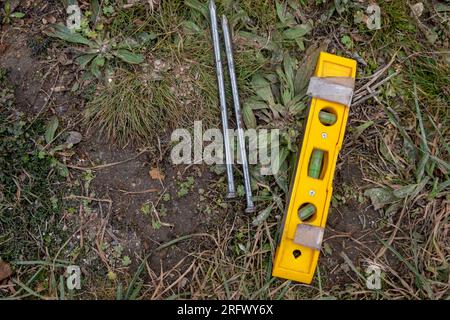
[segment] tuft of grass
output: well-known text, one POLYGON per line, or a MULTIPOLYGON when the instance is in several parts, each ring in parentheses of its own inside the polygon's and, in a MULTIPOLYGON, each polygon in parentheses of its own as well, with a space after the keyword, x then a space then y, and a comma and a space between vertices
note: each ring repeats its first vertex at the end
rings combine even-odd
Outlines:
MULTIPOLYGON (((116 73, 110 84, 99 87, 96 94, 88 104, 84 114, 85 123, 92 129, 98 130, 120 145, 124 145, 129 143, 136 144, 154 142, 157 137, 165 136, 169 133, 169 129, 174 129, 178 127, 191 127, 195 119, 209 118, 211 114, 208 108, 202 107, 203 99, 198 90, 194 90, 192 84, 187 84, 188 79, 182 79, 184 75, 168 72, 161 76, 157 75, 152 65, 147 70, 143 70, 139 73, 120 70, 116 73)), ((159 60, 154 63, 166 64, 159 60)))

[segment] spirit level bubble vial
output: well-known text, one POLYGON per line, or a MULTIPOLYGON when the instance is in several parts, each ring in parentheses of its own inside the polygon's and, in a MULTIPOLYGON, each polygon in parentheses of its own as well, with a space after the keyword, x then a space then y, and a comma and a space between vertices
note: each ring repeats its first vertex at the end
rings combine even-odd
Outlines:
POLYGON ((302 147, 291 188, 287 209, 283 220, 282 230, 275 256, 273 268, 273 276, 310 284, 312 280, 317 264, 332 193, 332 185, 336 162, 343 140, 353 91, 356 72, 356 61, 323 52, 319 56, 314 77, 311 78, 308 92, 312 97, 302 147))

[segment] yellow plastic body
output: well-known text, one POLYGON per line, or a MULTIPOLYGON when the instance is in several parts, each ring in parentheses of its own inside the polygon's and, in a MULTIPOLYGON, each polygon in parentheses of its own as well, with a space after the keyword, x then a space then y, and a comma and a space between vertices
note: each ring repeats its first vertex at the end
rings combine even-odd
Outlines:
MULTIPOLYGON (((337 157, 342 145, 349 111, 348 106, 313 98, 310 105, 309 114, 304 136, 302 147, 295 173, 295 178, 291 186, 290 198, 283 222, 283 229, 277 249, 272 272, 273 276, 310 284, 314 275, 318 260, 320 251, 316 250, 294 243, 294 238, 298 223, 307 223, 318 227, 325 228, 332 192, 332 185, 337 157), (314 149, 319 149, 325 151, 323 166, 319 179, 315 179, 308 176, 309 159, 314 149), (302 222, 298 215, 298 210, 304 203, 312 203, 316 208, 316 212, 307 222, 302 222), (337 121, 332 125, 328 126, 321 123, 319 119, 319 113, 322 109, 337 115, 337 121)), ((356 77, 356 61, 327 53, 321 51, 316 68, 315 77, 356 77)))

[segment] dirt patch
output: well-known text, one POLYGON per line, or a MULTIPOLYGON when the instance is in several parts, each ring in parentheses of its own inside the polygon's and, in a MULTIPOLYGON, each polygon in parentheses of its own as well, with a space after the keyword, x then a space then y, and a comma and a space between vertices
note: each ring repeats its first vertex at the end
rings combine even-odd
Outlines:
POLYGON ((52 44, 52 40, 41 33, 47 26, 42 23, 43 17, 50 15, 54 17, 59 17, 59 12, 52 9, 51 2, 39 1, 23 1, 20 9, 28 15, 32 15, 38 18, 21 20, 24 23, 29 24, 29 28, 25 30, 14 25, 2 27, 2 35, 0 39, 0 66, 8 71, 8 77, 15 89, 16 105, 17 109, 29 115, 33 115, 49 110, 58 115, 65 115, 68 111, 73 109, 78 110, 79 100, 70 90, 77 76, 76 68, 68 58, 65 52, 56 50, 52 44))
POLYGON ((353 163, 349 161, 342 164, 341 169, 336 172, 336 176, 334 182, 334 197, 327 222, 325 233, 320 266, 325 270, 325 286, 330 288, 334 286, 341 286, 348 285, 352 280, 356 280, 356 276, 344 258, 346 255, 352 263, 364 273, 364 270, 367 266, 367 260, 380 245, 375 236, 380 216, 361 196, 361 190, 363 178, 361 171, 356 163, 353 163), (341 201, 345 198, 345 202, 341 201))
MULTIPOLYGON (((89 163, 102 164, 120 163, 95 171, 92 186, 96 197, 112 199, 112 208, 111 223, 114 229, 122 230, 121 234, 136 234, 142 245, 140 249, 144 252, 149 252, 162 244, 175 239, 181 236, 196 233, 207 232, 224 214, 218 215, 214 212, 209 214, 202 210, 202 203, 206 203, 206 197, 201 196, 215 178, 204 166, 174 167, 168 161, 162 162, 158 168, 157 162, 150 152, 140 153, 134 149, 129 147, 122 149, 102 142, 100 138, 93 138, 81 144, 78 154, 78 162, 85 166, 89 163), (151 177, 150 171, 156 168, 164 179, 159 180, 151 177), (190 177, 195 178, 195 185, 189 183, 190 177)), ((189 253, 208 247, 207 243, 197 238, 178 244, 176 249, 172 247, 152 255, 149 262, 151 267, 156 270, 170 268, 176 264, 189 253)), ((130 251, 136 248, 125 248, 130 251)))
POLYGON ((0 62, 0 66, 8 71, 9 78, 11 82, 15 87, 15 94, 17 105, 19 110, 28 113, 37 113, 46 102, 44 95, 40 93, 42 86, 42 82, 38 80, 42 78, 40 64, 39 60, 33 57, 30 49, 26 45, 27 39, 25 35, 21 34, 14 34, 14 37, 10 31, 5 38, 3 44, 6 49, 2 54, 0 62))

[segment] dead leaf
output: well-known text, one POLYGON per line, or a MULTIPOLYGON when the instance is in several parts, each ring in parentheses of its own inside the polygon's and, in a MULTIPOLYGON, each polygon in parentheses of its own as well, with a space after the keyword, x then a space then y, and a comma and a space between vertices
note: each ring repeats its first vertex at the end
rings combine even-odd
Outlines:
POLYGON ((3 261, 0 261, 0 282, 8 278, 12 275, 12 271, 11 266, 7 263, 3 261))
POLYGON ((63 65, 69 65, 73 63, 73 60, 68 58, 66 54, 65 53, 61 53, 57 58, 59 62, 63 65))
POLYGON ((357 42, 361 42, 365 41, 364 37, 362 35, 356 34, 350 34, 350 35, 353 40, 357 42))
POLYGON ((162 174, 158 168, 153 168, 149 171, 150 177, 154 180, 160 180, 160 181, 164 180, 165 177, 164 174, 162 174))
POLYGON ((69 135, 65 143, 68 144, 75 145, 82 141, 82 134, 76 131, 71 131, 70 130, 69 135))
POLYGON ((321 51, 326 51, 329 43, 325 41, 316 43, 310 46, 306 51, 305 56, 300 66, 297 70, 294 81, 295 95, 300 95, 302 96, 306 94, 307 86, 308 86, 310 77, 313 75, 315 68, 317 60, 321 51))
POLYGON ((414 15, 418 18, 419 17, 423 14, 424 8, 424 6, 422 2, 419 2, 411 6, 412 11, 414 15))
POLYGON ((41 21, 42 21, 42 24, 46 25, 50 24, 51 25, 56 23, 57 21, 57 19, 52 15, 48 15, 44 17, 43 17, 41 21))

